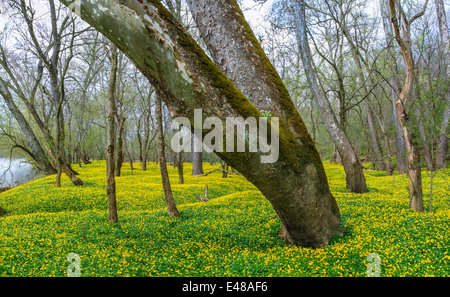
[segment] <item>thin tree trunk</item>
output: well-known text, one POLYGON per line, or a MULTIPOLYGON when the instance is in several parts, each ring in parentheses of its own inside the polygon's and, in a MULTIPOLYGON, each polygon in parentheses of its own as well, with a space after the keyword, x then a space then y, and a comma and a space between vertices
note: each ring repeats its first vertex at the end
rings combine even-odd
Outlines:
MULTIPOLYGON (((396 134, 397 162, 397 167, 399 174, 403 174, 407 173, 408 167, 406 156, 406 143, 403 135, 403 131, 401 127, 396 109, 396 102, 398 95, 401 91, 398 80, 399 73, 396 59, 394 58, 394 54, 392 50, 388 49, 389 55, 389 60, 391 67, 390 74, 391 94, 393 110, 394 123, 396 134)), ((390 49, 394 36, 392 29, 391 19, 390 17, 389 0, 380 0, 381 12, 386 42, 386 46, 390 49)))
POLYGON ((352 57, 357 67, 359 84, 361 85, 361 88, 364 92, 364 96, 368 97, 365 101, 365 107, 367 114, 367 121, 370 138, 368 138, 368 142, 372 149, 374 162, 377 166, 376 167, 381 170, 386 170, 385 164, 383 159, 383 155, 380 143, 377 134, 373 112, 372 108, 369 101, 370 96, 370 92, 367 84, 367 80, 364 74, 364 70, 361 64, 362 61, 367 68, 369 67, 361 55, 357 46, 355 43, 353 38, 344 23, 335 18, 334 18, 337 24, 340 26, 342 33, 346 38, 352 50, 352 57))
POLYGON ((111 223, 117 223, 118 219, 116 191, 115 170, 115 133, 116 125, 115 120, 117 111, 115 94, 116 92, 116 85, 118 66, 118 50, 115 44, 111 43, 110 46, 110 76, 108 84, 108 105, 107 128, 107 148, 106 152, 107 162, 107 185, 106 192, 108 199, 108 221, 111 223))
POLYGON ((380 104, 378 103, 378 111, 376 114, 377 119, 381 128, 384 140, 386 156, 386 162, 387 174, 388 176, 392 175, 395 168, 394 164, 392 164, 392 153, 389 136, 387 127, 386 126, 384 119, 383 121, 383 116, 380 104))
POLYGON ((133 163, 134 160, 129 148, 128 144, 126 147, 126 149, 127 155, 129 159, 130 168, 131 172, 131 175, 133 175, 134 168, 133 163))
POLYGON ((31 127, 26 119, 20 110, 15 103, 5 81, 0 78, 0 94, 3 98, 8 108, 18 123, 21 130, 24 134, 33 155, 31 156, 36 162, 39 168, 44 174, 49 175, 54 174, 57 172, 48 159, 40 143, 31 127))
POLYGON ((192 175, 194 176, 203 174, 203 160, 202 143, 194 134, 193 139, 194 137, 194 143, 193 160, 192 175))
POLYGON ((117 163, 115 176, 119 177, 121 176, 121 171, 123 163, 124 158, 123 143, 123 137, 126 119, 123 117, 119 119, 118 127, 117 148, 117 159, 116 157, 117 163))
MULTIPOLYGON (((445 168, 446 166, 447 158, 449 149, 449 140, 447 130, 449 125, 450 113, 450 98, 447 103, 447 106, 445 110, 444 109, 443 120, 441 126, 441 132, 442 134, 439 139, 437 156, 436 157, 436 168, 445 168)), ((450 95, 447 96, 450 97, 450 95)))
POLYGON ((426 165, 428 171, 434 171, 433 160, 429 144, 426 133, 425 128, 422 121, 421 116, 420 114, 417 114, 417 126, 418 124, 420 138, 422 143, 423 151, 424 156, 426 165))
POLYGON ((193 165, 192 174, 193 176, 200 175, 204 173, 203 170, 202 162, 203 160, 203 153, 201 152, 194 152, 193 155, 193 165))
POLYGON ((61 186, 62 167, 61 164, 57 164, 57 173, 55 181, 55 186, 58 188, 62 187, 61 186))
POLYGON ((180 152, 176 154, 176 165, 178 173, 179 179, 179 184, 184 184, 184 180, 183 163, 183 159, 182 152, 180 152))
POLYGON ((166 203, 168 210, 168 214, 171 216, 180 217, 180 215, 175 202, 171 188, 170 182, 168 174, 165 153, 164 133, 163 128, 162 112, 161 93, 157 93, 155 103, 155 109, 157 126, 158 142, 158 148, 160 168, 162 182, 166 203))
POLYGON ((324 118, 327 130, 340 155, 346 175, 347 187, 351 192, 359 193, 363 193, 367 191, 366 181, 363 173, 363 169, 360 160, 346 134, 336 117, 328 99, 322 89, 319 79, 316 74, 313 64, 307 36, 306 29, 305 0, 292 0, 295 16, 297 37, 301 54, 302 60, 309 85, 313 95, 324 118))
MULTIPOLYGON (((447 82, 449 81, 450 71, 450 33, 448 24, 443 0, 435 0, 436 13, 438 20, 439 28, 443 51, 445 72, 444 73, 447 82)), ((446 162, 448 151, 448 131, 450 112, 450 88, 445 95, 446 99, 446 107, 444 111, 442 124, 441 125, 441 132, 442 134, 439 139, 437 156, 436 159, 436 169, 441 168, 446 166, 446 162)))
MULTIPOLYGON (((63 124, 60 119, 60 115, 62 114, 62 102, 59 102, 59 105, 57 106, 57 110, 55 118, 56 133, 55 140, 55 147, 54 147, 56 158, 57 173, 56 178, 55 184, 57 188, 61 187, 62 163, 63 165, 63 151, 61 147, 61 143, 63 139, 62 134, 62 129, 61 124, 63 124)), ((68 166, 70 170, 71 171, 72 171, 70 167, 68 166)))

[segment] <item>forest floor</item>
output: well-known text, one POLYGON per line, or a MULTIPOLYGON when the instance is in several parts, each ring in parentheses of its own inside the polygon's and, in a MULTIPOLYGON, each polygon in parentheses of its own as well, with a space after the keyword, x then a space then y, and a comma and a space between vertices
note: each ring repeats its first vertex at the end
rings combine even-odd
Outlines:
MULTIPOLYGON (((70 262, 66 260, 70 253, 79 254, 81 261, 81 276, 366 276, 369 263, 367 256, 375 252, 381 259, 381 276, 450 276, 450 169, 441 170, 434 179, 433 196, 433 213, 428 212, 430 177, 423 171, 424 201, 426 212, 418 213, 408 209, 407 175, 386 176, 385 172, 365 171, 369 191, 365 194, 352 194, 346 189, 343 169, 340 165, 325 164, 330 186, 339 206, 343 224, 348 228, 343 237, 337 236, 326 248, 314 249, 288 245, 277 237, 280 224, 270 204, 253 185, 237 174, 222 179, 222 172, 215 172, 205 177, 190 176, 191 164, 185 163, 185 185, 178 185, 177 170, 169 167, 172 189, 182 217, 176 218, 167 216, 158 167, 152 163, 147 171, 134 170, 132 175, 129 164, 124 165, 122 177, 117 178, 119 221, 117 225, 107 223, 106 173, 104 161, 81 167, 75 166, 86 186, 74 187, 66 177, 60 189, 54 187, 54 175, 31 182, 0 194, 0 207, 9 212, 0 219, 0 276, 65 276, 70 262), (207 184, 209 202, 201 202, 195 195, 203 195, 207 184)), ((218 168, 205 163, 204 171, 218 168)))

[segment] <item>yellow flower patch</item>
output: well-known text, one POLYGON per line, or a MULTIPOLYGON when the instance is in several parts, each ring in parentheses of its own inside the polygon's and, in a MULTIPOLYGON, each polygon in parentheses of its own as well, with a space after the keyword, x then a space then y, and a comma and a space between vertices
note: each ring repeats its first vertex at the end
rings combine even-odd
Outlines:
MULTIPOLYGON (((280 224, 270 204, 253 185, 241 176, 231 175, 224 180, 220 171, 205 177, 190 176, 191 166, 185 164, 185 185, 179 185, 176 169, 168 168, 173 191, 181 215, 179 219, 167 216, 158 167, 152 163, 147 171, 134 170, 132 175, 129 165, 125 164, 122 177, 117 178, 117 189, 120 225, 107 224, 106 173, 104 161, 76 168, 86 186, 74 187, 66 177, 60 190, 53 187, 54 175, 41 179, 0 194, 0 206, 9 212, 5 217, 0 218, 0 276, 66 276, 68 264, 67 257, 70 253, 79 254, 81 261, 81 276, 360 276, 367 276, 367 256, 373 252, 380 256, 381 276, 448 276, 450 271, 449 240, 450 236, 450 170, 441 170, 434 179, 433 196, 433 213, 418 213, 408 209, 407 175, 388 176, 383 172, 365 171, 369 192, 365 194, 354 194, 346 191, 344 171, 340 165, 325 164, 330 186, 341 210, 342 224, 348 227, 344 237, 338 236, 325 248, 313 249, 288 245, 276 237, 280 224), (196 195, 203 195, 207 184, 209 202, 200 202, 196 195)), ((424 205, 427 210, 429 195, 429 176, 423 171, 424 205)), ((218 167, 204 164, 205 172, 218 167)))

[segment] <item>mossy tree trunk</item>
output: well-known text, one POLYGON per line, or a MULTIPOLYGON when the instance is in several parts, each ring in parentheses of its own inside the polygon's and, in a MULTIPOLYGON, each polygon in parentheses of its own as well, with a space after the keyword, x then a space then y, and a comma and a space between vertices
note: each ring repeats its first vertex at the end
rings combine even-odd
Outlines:
MULTIPOLYGON (((261 113, 208 57, 201 48, 162 4, 156 0, 142 1, 134 0, 99 0, 94 3, 87 1, 82 2, 80 11, 83 19, 110 39, 129 57, 159 92, 164 93, 163 99, 168 107, 172 117, 185 116, 194 124, 194 110, 201 107, 204 117, 214 116, 223 120, 227 117, 262 117, 261 113)), ((286 238, 295 245, 321 247, 327 244, 336 235, 341 233, 340 225, 340 213, 336 202, 330 191, 326 175, 319 155, 304 124, 290 99, 282 100, 280 96, 279 104, 286 107, 280 115, 279 140, 279 159, 274 163, 261 163, 262 153, 244 153, 223 152, 217 153, 219 157, 237 170, 259 189, 270 202, 281 220, 286 230, 286 238)), ((274 90, 281 91, 286 88, 274 83, 274 90)), ((73 4, 74 0, 59 0, 67 5, 73 4)), ((210 131, 203 131, 204 135, 210 131)), ((267 64, 263 67, 271 67, 267 64)))

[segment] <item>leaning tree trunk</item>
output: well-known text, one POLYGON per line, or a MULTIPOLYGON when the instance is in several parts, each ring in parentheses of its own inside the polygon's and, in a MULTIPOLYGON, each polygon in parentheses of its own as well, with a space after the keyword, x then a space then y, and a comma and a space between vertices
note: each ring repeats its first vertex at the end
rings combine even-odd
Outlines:
POLYGON ((20 128, 24 134, 32 153, 31 157, 36 161, 37 165, 42 172, 47 175, 55 174, 56 172, 55 168, 51 164, 46 155, 40 143, 31 127, 26 119, 20 110, 15 103, 7 85, 7 83, 0 78, 0 94, 4 99, 6 105, 17 122, 20 128))
POLYGON ((121 117, 118 121, 118 128, 117 147, 117 155, 116 162, 117 162, 115 175, 118 177, 122 176, 121 175, 121 171, 123 164, 124 158, 123 143, 125 123, 126 119, 125 117, 121 117))
POLYGON ((157 126, 158 142, 158 149, 160 168, 162 182, 164 193, 165 198, 169 216, 181 217, 175 203, 175 202, 171 188, 167 167, 165 155, 165 149, 164 136, 162 114, 162 105, 161 100, 162 94, 158 92, 156 96, 155 105, 155 110, 157 126))
POLYGON ((416 78, 414 73, 415 69, 411 44, 411 34, 410 29, 412 22, 420 17, 424 14, 428 1, 426 0, 422 11, 414 16, 409 20, 405 19, 405 15, 401 12, 402 8, 399 0, 389 0, 389 7, 391 15, 391 21, 393 25, 395 34, 395 38, 401 50, 405 64, 406 75, 403 87, 396 101, 396 110, 406 144, 408 154, 407 158, 408 162, 409 185, 410 199, 410 208, 419 211, 423 211, 422 185, 421 172, 419 153, 414 137, 410 131, 409 110, 407 109, 411 104, 410 102, 413 95, 413 90, 416 84, 416 78))
POLYGON ((110 48, 110 61, 111 65, 110 70, 110 76, 108 84, 108 105, 107 128, 107 147, 106 151, 107 163, 107 185, 106 192, 108 199, 108 221, 112 223, 118 223, 118 218, 116 196, 115 166, 115 131, 116 127, 115 120, 117 111, 115 94, 116 88, 116 83, 118 67, 118 50, 115 44, 111 43, 110 48))
POLYGON ((313 65, 306 29, 306 18, 305 7, 306 5, 304 0, 293 0, 292 3, 295 15, 297 37, 300 49, 302 61, 312 94, 317 103, 325 122, 327 130, 340 155, 346 175, 347 187, 351 192, 359 193, 363 193, 367 191, 367 186, 360 160, 345 132, 336 117, 329 101, 323 91, 313 65))
MULTIPOLYGON (((81 2, 81 17, 115 43, 126 54, 157 89, 165 94, 163 98, 173 117, 185 116, 194 125, 194 109, 202 108, 204 116, 215 117, 224 120, 228 117, 262 117, 261 113, 234 85, 207 56, 201 48, 159 1, 155 0, 142 2, 136 0, 98 0, 95 4, 89 1, 81 2)), ((270 202, 286 229, 287 237, 293 244, 314 247, 323 247, 337 234, 341 234, 339 209, 329 187, 321 159, 303 122, 294 108, 286 108, 286 112, 290 112, 290 116, 285 115, 281 117, 278 133, 279 139, 279 159, 273 163, 261 163, 262 152, 249 153, 218 152, 218 156, 228 163, 255 185, 270 202), (293 125, 296 129, 290 130, 293 125)), ((279 97, 279 104, 294 107, 292 100, 283 100, 279 97)), ((272 66, 268 63, 261 68, 275 74, 272 66)), ((273 90, 280 91, 285 87, 274 83, 273 90)), ((59 0, 68 6, 76 2, 72 0, 59 0)), ((257 43, 256 39, 252 38, 248 41, 257 43)))

